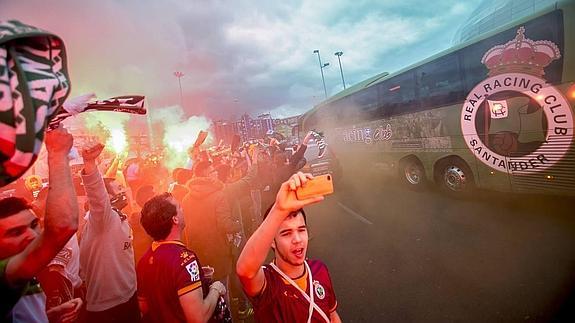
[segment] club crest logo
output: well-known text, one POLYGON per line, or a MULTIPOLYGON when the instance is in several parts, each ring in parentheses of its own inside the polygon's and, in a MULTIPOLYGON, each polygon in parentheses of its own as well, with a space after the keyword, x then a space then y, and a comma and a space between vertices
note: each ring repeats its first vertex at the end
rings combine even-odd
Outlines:
POLYGON ((477 85, 467 96, 461 113, 460 122, 462 132, 467 146, 482 163, 496 170, 504 172, 529 172, 543 170, 558 162, 566 153, 573 141, 573 117, 570 105, 562 93, 546 81, 544 68, 561 57, 560 50, 555 43, 545 40, 534 41, 525 37, 525 27, 520 27, 517 31, 515 39, 489 49, 484 55, 481 61, 489 70, 488 77, 477 85))
POLYGON ((318 282, 320 281, 315 280, 313 283, 315 294, 316 295, 318 299, 323 300, 325 297, 325 290, 323 286, 318 282))

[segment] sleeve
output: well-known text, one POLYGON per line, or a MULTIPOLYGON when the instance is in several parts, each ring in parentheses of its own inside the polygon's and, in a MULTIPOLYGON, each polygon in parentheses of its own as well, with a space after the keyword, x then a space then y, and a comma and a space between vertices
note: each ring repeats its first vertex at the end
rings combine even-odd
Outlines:
POLYGON ((307 145, 303 144, 301 145, 300 145, 298 149, 290 158, 290 165, 296 165, 303 159, 305 152, 307 149, 307 145))
POLYGON ((327 279, 329 283, 329 287, 327 291, 329 298, 329 304, 328 304, 330 309, 329 311, 330 313, 336 310, 337 308, 337 300, 333 286, 333 285, 329 272, 326 265, 325 269, 326 273, 326 279, 327 279))
POLYGON ((275 286, 275 282, 273 279, 271 271, 267 266, 263 266, 263 269, 265 277, 264 285, 262 289, 258 295, 252 297, 248 296, 248 298, 252 304, 256 307, 265 307, 278 300, 274 298, 274 291, 276 290, 275 286))
POLYGON ((229 202, 225 197, 225 195, 223 192, 216 198, 216 218, 218 229, 221 233, 228 234, 232 234, 240 231, 241 227, 240 226, 239 219, 234 219, 232 212, 229 202))
POLYGON ((190 254, 189 258, 176 266, 177 270, 176 275, 176 283, 177 293, 179 297, 187 293, 202 287, 200 271, 201 271, 201 267, 199 262, 193 253, 184 249, 181 254, 188 253, 190 254))
POLYGON ((72 257, 72 248, 67 246, 66 246, 62 249, 61 249, 48 265, 48 267, 53 265, 60 266, 64 268, 68 265, 72 257))
POLYGON ((113 210, 104 183, 103 179, 98 170, 90 174, 81 174, 82 178, 88 200, 90 211, 90 216, 89 221, 93 227, 99 230, 104 230, 112 220, 115 212, 113 210))

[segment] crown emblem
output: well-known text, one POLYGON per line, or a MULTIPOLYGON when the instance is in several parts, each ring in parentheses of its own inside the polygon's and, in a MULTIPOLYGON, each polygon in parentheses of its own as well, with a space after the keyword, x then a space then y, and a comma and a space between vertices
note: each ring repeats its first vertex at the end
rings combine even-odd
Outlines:
POLYGON ((559 49, 555 43, 545 40, 534 41, 524 37, 525 29, 522 25, 517 31, 516 38, 504 44, 496 46, 487 51, 480 62, 488 67, 489 71, 488 75, 492 76, 505 73, 524 73, 536 76, 541 77, 545 74, 544 70, 552 61, 561 57, 559 49))

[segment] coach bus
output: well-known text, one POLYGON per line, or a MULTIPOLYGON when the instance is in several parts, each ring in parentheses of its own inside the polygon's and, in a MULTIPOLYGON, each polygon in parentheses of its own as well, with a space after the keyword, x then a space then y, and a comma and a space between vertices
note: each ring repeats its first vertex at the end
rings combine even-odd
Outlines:
POLYGON ((346 175, 349 168, 381 170, 397 174, 408 187, 420 189, 433 182, 447 192, 456 195, 465 195, 478 188, 502 191, 575 195, 575 145, 573 132, 575 97, 575 1, 560 1, 527 17, 511 22, 393 74, 383 73, 359 83, 317 105, 300 118, 300 133, 315 130, 324 132, 328 145, 336 153, 346 175))

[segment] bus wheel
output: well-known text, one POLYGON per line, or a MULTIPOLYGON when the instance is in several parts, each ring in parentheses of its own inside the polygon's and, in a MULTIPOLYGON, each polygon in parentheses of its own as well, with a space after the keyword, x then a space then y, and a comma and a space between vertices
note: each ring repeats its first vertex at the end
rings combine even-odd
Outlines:
POLYGON ((448 193, 455 196, 465 196, 472 192, 474 187, 473 176, 469 167, 462 161, 455 159, 450 159, 443 164, 441 176, 441 187, 448 193))
POLYGON ((413 190, 421 190, 425 188, 426 184, 426 179, 425 172, 424 168, 422 164, 418 159, 414 158, 410 158, 400 163, 401 167, 400 169, 402 180, 405 186, 413 190))

